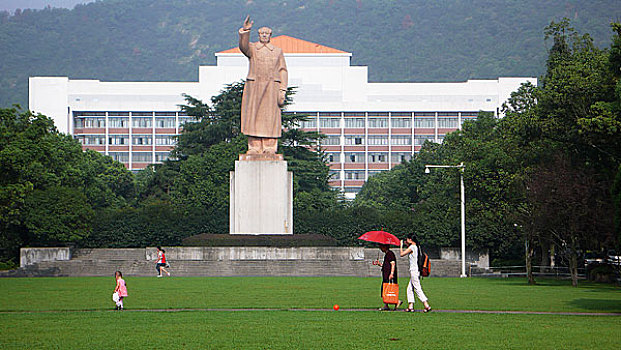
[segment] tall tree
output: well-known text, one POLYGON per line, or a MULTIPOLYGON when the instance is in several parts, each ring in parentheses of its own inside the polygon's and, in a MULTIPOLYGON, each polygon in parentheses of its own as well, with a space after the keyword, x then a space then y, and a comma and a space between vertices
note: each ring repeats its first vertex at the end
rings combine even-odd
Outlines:
MULTIPOLYGON (((504 150, 512 154, 513 163, 511 168, 506 170, 513 176, 512 187, 514 196, 513 201, 513 210, 507 217, 515 222, 514 226, 517 231, 524 239, 526 247, 524 258, 528 283, 536 284, 533 272, 533 263, 536 247, 542 245, 541 252, 542 258, 550 253, 550 248, 541 243, 550 241, 545 230, 541 230, 541 225, 536 221, 533 205, 527 200, 528 182, 547 150, 542 138, 543 131, 536 110, 537 105, 536 98, 538 91, 537 87, 529 83, 525 83, 517 91, 513 92, 508 100, 503 106, 503 111, 505 115, 500 124, 502 131, 501 144, 504 150)), ((546 263, 542 261, 542 266, 546 263)))
POLYGON ((599 174, 595 174, 592 169, 573 165, 570 159, 561 153, 555 156, 552 162, 541 165, 536 172, 537 177, 530 180, 528 198, 534 209, 532 213, 539 224, 539 229, 549 232, 556 241, 559 247, 558 253, 568 262, 572 280, 572 285, 577 286, 578 280, 578 266, 579 250, 607 246, 611 245, 612 209, 608 197, 609 186, 599 174))
POLYGON ((70 136, 59 133, 50 118, 14 108, 9 109, 0 109, 0 235, 0 258, 16 257, 20 246, 31 244, 41 245, 79 242, 90 233, 90 219, 93 215, 93 208, 116 207, 125 205, 133 197, 133 179, 131 173, 121 164, 93 151, 83 152, 80 144, 70 136))
POLYGON ((85 195, 77 189, 62 187, 52 187, 47 189, 36 190, 26 198, 24 209, 24 224, 28 232, 28 243, 38 245, 54 245, 70 243, 79 243, 87 239, 91 232, 94 213, 85 195))

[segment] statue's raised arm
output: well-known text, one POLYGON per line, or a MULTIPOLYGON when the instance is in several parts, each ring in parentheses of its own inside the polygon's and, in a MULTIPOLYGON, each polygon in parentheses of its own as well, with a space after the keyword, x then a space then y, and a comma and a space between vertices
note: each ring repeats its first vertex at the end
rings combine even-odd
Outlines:
POLYGON ((251 51, 249 47, 249 42, 250 32, 254 21, 251 21, 249 16, 247 16, 244 22, 242 27, 239 31, 239 46, 240 50, 245 56, 250 57, 251 55, 251 51))

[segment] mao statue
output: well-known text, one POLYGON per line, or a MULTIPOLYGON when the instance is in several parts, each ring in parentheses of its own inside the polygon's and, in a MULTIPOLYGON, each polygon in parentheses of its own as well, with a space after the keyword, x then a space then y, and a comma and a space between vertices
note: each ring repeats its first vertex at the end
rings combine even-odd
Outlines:
POLYGON ((270 43, 272 32, 271 28, 263 27, 258 30, 259 42, 250 43, 249 38, 253 23, 248 16, 244 22, 243 27, 239 29, 239 47, 241 51, 249 60, 249 70, 243 92, 241 112, 241 130, 248 138, 248 149, 247 154, 275 154, 277 150, 277 141, 281 134, 281 108, 284 104, 288 80, 288 73, 282 49, 277 47, 270 43))

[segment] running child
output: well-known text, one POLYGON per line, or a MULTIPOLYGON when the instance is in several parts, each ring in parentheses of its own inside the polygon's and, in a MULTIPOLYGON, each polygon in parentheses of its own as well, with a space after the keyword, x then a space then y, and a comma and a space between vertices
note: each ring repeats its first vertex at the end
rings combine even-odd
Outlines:
POLYGON ((158 256, 156 264, 156 269, 158 273, 157 277, 161 277, 163 276, 162 271, 168 275, 169 276, 170 276, 170 272, 169 272, 164 268, 168 266, 166 259, 165 252, 160 246, 156 247, 158 256))

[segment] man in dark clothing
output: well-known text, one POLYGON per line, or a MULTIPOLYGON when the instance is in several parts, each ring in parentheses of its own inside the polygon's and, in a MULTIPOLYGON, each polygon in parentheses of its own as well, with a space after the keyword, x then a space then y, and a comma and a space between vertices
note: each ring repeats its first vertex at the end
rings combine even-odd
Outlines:
MULTIPOLYGON (((382 268, 382 279, 381 294, 383 297, 383 287, 384 283, 397 283, 397 270, 396 257, 394 253, 390 250, 388 245, 384 244, 380 244, 379 249, 385 254, 383 262, 376 261, 378 265, 382 268)), ((386 302, 381 310, 391 310, 386 302)), ((399 300, 398 304, 395 305, 395 310, 403 301, 399 300)))

